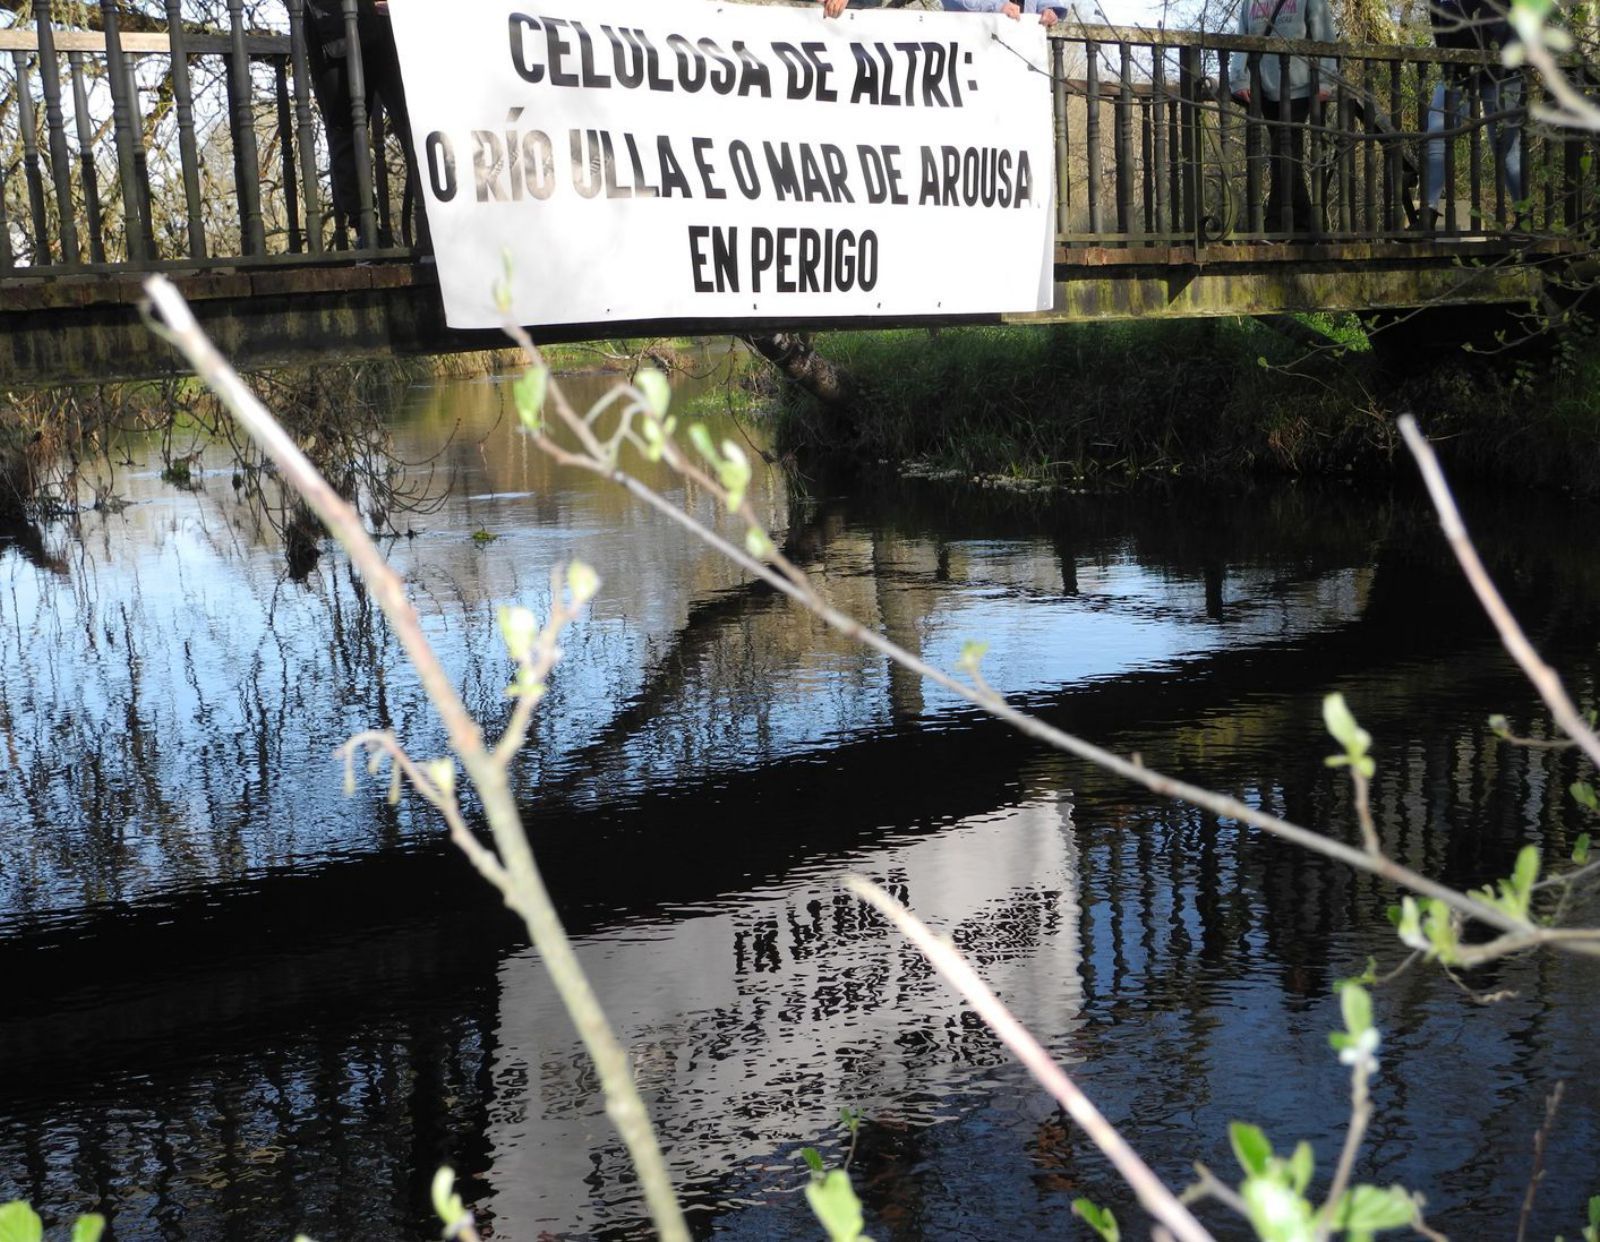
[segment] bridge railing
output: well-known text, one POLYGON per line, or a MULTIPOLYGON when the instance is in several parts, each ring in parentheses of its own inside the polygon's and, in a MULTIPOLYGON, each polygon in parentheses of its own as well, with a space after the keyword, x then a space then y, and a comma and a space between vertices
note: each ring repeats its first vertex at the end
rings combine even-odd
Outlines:
POLYGON ((1342 45, 1192 32, 1062 24, 1051 41, 1057 151, 1058 233, 1066 246, 1161 245, 1296 238, 1365 241, 1576 231, 1589 223, 1597 192, 1594 136, 1528 123, 1529 107, 1544 96, 1535 74, 1506 71, 1492 54, 1426 47, 1342 45), (1303 177, 1312 217, 1296 227, 1281 203, 1268 210, 1274 160, 1285 160, 1280 177, 1303 177), (1288 82, 1291 59, 1301 60, 1309 75, 1307 105, 1265 98, 1261 83, 1272 67, 1288 82), (1437 220, 1421 198, 1431 139, 1435 151, 1437 220), (1439 86, 1445 91, 1433 134, 1428 132, 1430 107, 1439 86))
MULTIPOLYGON (((1508 77, 1485 54, 1420 47, 1329 45, 1192 32, 1062 24, 1051 39, 1060 241, 1067 247, 1134 248, 1319 236, 1347 242, 1572 231, 1587 227, 1599 190, 1594 137, 1525 123, 1528 106, 1542 98, 1538 79, 1521 73, 1508 77), (1428 110, 1441 83, 1449 122, 1432 136, 1442 153, 1441 216, 1435 223, 1418 199, 1428 157, 1428 110), (1310 65, 1312 101, 1302 115, 1260 89, 1270 61, 1285 78, 1292 57, 1310 65), (1303 174, 1313 218, 1298 224, 1268 210, 1274 159, 1284 181, 1303 174), (1512 151, 1519 155, 1524 189, 1514 192, 1512 151), (1247 107, 1232 100, 1240 88, 1251 88, 1247 107)), ((326 139, 308 72, 302 0, 287 0, 288 33, 247 30, 242 0, 227 0, 227 30, 195 30, 181 22, 181 0, 166 0, 166 29, 123 31, 110 0, 101 0, 99 30, 57 30, 47 0, 34 0, 34 25, 0 29, 0 275, 48 275, 74 271, 328 262, 354 242, 399 257, 411 238, 403 155, 386 137, 382 109, 352 98, 352 115, 372 129, 374 159, 358 159, 359 207, 340 220, 331 212, 326 139)), ((356 21, 356 0, 343 0, 350 30, 356 21)))
POLYGON ((121 31, 115 6, 102 2, 100 30, 57 30, 48 19, 48 0, 35 0, 33 26, 0 29, 0 274, 49 275, 66 271, 319 262, 359 241, 372 250, 403 253, 411 232, 405 212, 405 166, 397 144, 388 142, 381 104, 364 114, 378 158, 362 161, 361 208, 347 220, 336 219, 331 208, 326 136, 311 89, 300 0, 288 3, 289 34, 246 29, 242 0, 228 0, 229 30, 193 30, 180 20, 179 0, 168 0, 166 29, 121 31))

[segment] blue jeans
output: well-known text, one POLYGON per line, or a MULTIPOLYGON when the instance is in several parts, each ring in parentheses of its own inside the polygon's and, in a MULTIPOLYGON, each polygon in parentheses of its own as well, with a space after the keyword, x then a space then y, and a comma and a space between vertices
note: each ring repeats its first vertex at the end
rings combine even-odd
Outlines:
MULTIPOLYGON (((1516 111, 1516 115, 1488 125, 1491 151, 1495 153, 1496 167, 1503 167, 1508 201, 1512 204, 1522 201, 1524 194, 1522 170, 1522 118, 1520 114, 1522 84, 1519 75, 1501 81, 1480 78, 1480 92, 1483 112, 1487 115, 1505 111, 1516 111)), ((1468 122, 1468 90, 1465 82, 1454 86, 1456 96, 1453 114, 1447 114, 1447 82, 1441 81, 1436 85, 1427 117, 1427 130, 1430 134, 1468 122)), ((1444 188, 1446 145, 1444 138, 1429 138, 1427 146, 1420 205, 1423 211, 1436 207, 1444 188)))

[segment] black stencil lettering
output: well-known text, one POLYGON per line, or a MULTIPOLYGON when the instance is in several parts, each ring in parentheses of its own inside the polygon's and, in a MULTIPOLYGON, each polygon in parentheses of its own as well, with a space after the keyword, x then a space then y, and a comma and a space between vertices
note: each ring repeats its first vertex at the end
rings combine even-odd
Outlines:
POLYGON ((453 148, 448 136, 437 130, 428 135, 425 141, 425 159, 430 185, 434 195, 440 202, 452 202, 458 188, 453 148))
POLYGON ((727 192, 723 189, 716 187, 712 180, 713 170, 704 153, 713 147, 713 139, 696 137, 691 140, 694 161, 701 178, 704 197, 713 201, 727 198, 727 192))
POLYGON ((522 78, 531 83, 538 83, 543 79, 545 71, 543 65, 533 63, 528 59, 524 36, 525 31, 538 31, 540 27, 538 20, 525 14, 513 13, 509 19, 509 37, 511 58, 515 69, 522 78))

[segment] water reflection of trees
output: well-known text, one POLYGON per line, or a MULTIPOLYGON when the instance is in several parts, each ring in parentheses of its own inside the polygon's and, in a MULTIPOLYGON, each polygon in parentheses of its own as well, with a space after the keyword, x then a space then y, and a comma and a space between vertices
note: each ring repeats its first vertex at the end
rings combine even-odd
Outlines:
POLYGON ((302 1228, 324 1237, 410 1237, 425 1234, 431 1210, 413 1174, 449 1158, 470 1169, 480 1166, 494 1090, 488 1071, 494 1044, 494 1013, 477 981, 421 969, 428 991, 419 995, 415 978, 384 996, 352 977, 349 995, 282 1015, 251 1012, 244 1032, 208 1027, 209 1040, 187 1057, 143 1057, 127 1069, 82 1063, 45 1074, 36 1062, 26 1078, 9 1069, 0 1096, 0 1194, 28 1198, 61 1214, 110 1206, 119 1238, 184 1237, 283 1238, 302 1228))
MULTIPOLYGON (((242 438, 213 396, 190 381, 177 377, 140 384, 85 385, 13 396, 0 419, 0 511, 19 521, 72 520, 85 510, 117 512, 129 503, 125 482, 151 460, 158 462, 162 483, 182 491, 195 488, 203 471, 226 473, 253 522, 280 541, 293 577, 303 578, 316 556, 324 535, 303 504, 281 487, 257 447, 242 438)), ((265 372, 252 376, 252 384, 279 410, 286 429, 334 486, 366 515, 375 533, 397 535, 444 504, 445 488, 435 469, 436 453, 411 461, 395 453, 389 421, 389 409, 411 374, 403 364, 383 363, 265 372)))
MULTIPOLYGON (((1106 1093, 1151 1126, 1238 1098, 1209 1066, 1239 1038, 1237 980, 1253 978, 1265 1005, 1291 1009, 1364 960, 1385 897, 1368 883, 1189 811, 1149 804, 1056 759, 1043 761, 1003 729, 952 715, 920 728, 923 709, 868 659, 821 645, 759 591, 692 561, 689 590, 662 591, 679 551, 669 536, 622 522, 615 605, 577 636, 531 778, 596 770, 606 798, 585 797, 577 779, 537 822, 552 881, 580 929, 605 934, 652 912, 670 927, 686 906, 787 883, 810 862, 876 849, 888 825, 936 824, 1067 787, 1078 803, 1083 994, 1095 1022, 1137 1051, 1096 1057, 1097 1029, 1060 1033, 1061 1051, 1086 1063, 1145 1059, 1135 1072, 1104 1068, 1106 1093), (770 699, 749 736, 700 723, 752 694, 770 699), (843 738, 816 729, 825 720, 868 723, 843 738), (816 694, 833 696, 820 712, 798 715, 816 694), (596 849, 617 863, 596 877, 596 849)), ((1570 843, 1566 758, 1492 747, 1475 722, 1490 709, 1508 710, 1526 732, 1526 697, 1465 612, 1439 593, 1447 572, 1417 549, 1403 506, 1352 506, 1320 521, 1309 501, 1236 519, 1217 540, 1196 532, 1211 520, 1178 508, 1112 517, 1099 504, 976 516, 956 540, 939 505, 818 503, 793 523, 794 538, 853 609, 913 637, 953 594, 977 589, 1032 606, 1095 591, 1107 567, 1135 565, 1163 586, 1161 606, 1200 625, 1240 621, 1253 591, 1316 603, 1314 586, 1360 567, 1366 585, 1332 628, 1219 647, 1195 662, 1083 685, 1034 687, 1027 697, 1048 716, 1096 721, 1096 734, 1333 833, 1350 824, 1346 787, 1325 772, 1315 699, 1337 681, 1383 744, 1376 799, 1389 853, 1459 883, 1499 871, 1530 830, 1552 850, 1570 843), (1305 541, 1269 547, 1270 525, 1298 512, 1305 541)), ((85 521, 85 540, 7 558, 0 722, 18 793, 5 792, 7 823, 57 829, 0 834, 8 913, 69 905, 92 909, 177 881, 198 884, 311 863, 321 877, 333 852, 370 852, 372 868, 409 829, 384 807, 339 801, 323 755, 352 726, 380 721, 416 741, 422 716, 364 593, 330 557, 300 586, 288 585, 220 487, 192 510, 140 506, 117 519, 153 542, 139 552, 110 520, 85 521), (119 575, 142 555, 134 590, 119 575)), ((126 1084, 109 1093, 60 1070, 2 1110, 0 1164, 33 1169, 25 1194, 68 1206, 67 1173, 41 1165, 51 1115, 74 1117, 73 1159, 106 1185, 160 1184, 153 1201, 172 1219, 194 1198, 284 1225, 316 1224, 318 1206, 388 1196, 478 1128, 492 1090, 464 1071, 440 1089, 462 1101, 431 1117, 409 1090, 422 1055, 464 1065, 495 1037, 483 1022, 451 1027, 424 1051, 421 1021, 315 1027, 310 1003, 294 1010, 311 1034, 264 1019, 285 989, 219 970, 204 990, 251 992, 232 1011, 193 1006, 182 980, 166 980, 138 1019, 153 1037, 194 1026, 198 1066, 160 1074, 173 1136, 153 1141, 158 1104, 126 1084), (331 1165, 327 1176, 255 1156, 280 1131, 331 1165), (355 1098, 371 1106, 344 1129, 318 1129, 304 1119, 355 1098), (190 1176, 198 1159, 220 1161, 237 1193, 190 1176), (207 1053, 201 1037, 242 1040, 232 1062, 207 1053), (324 1060, 349 1060, 357 1074, 311 1074, 324 1060), (104 1109, 124 1109, 144 1127, 135 1138, 104 1109)), ((529 597, 565 528, 592 539, 610 517, 597 500, 518 473, 511 446, 489 436, 454 440, 440 467, 492 485, 475 491, 471 519, 503 531, 495 555, 480 555, 458 536, 395 545, 471 699, 492 714, 506 673, 480 616, 496 601, 529 597), (498 493, 534 489, 552 528, 520 529, 505 520, 498 493)), ((880 1011, 894 1002, 886 974, 867 972, 786 991, 724 1023, 665 1022, 638 1053, 659 1084, 681 1048, 721 1057, 762 1026, 880 1011)), ((739 983, 848 950, 861 929, 821 897, 743 921, 696 966, 739 983)), ((951 1141, 923 1118, 878 1130, 863 1185, 876 1207, 915 1221, 917 1204, 945 1192, 951 1141)), ((997 962, 1062 934, 1054 886, 976 913, 960 934, 997 962)), ((1586 633, 1594 596, 1530 557, 1516 588, 1541 607, 1555 651, 1586 633)), ((1489 1040, 1496 1058, 1578 1043, 1540 1003, 1569 980, 1537 977, 1489 1040)), ((907 1034, 913 1063, 993 1067, 988 1037, 940 1017, 907 1034)), ((367 910, 369 940, 419 997, 440 977, 419 955, 398 954, 386 916, 367 910)), ((1022 1128, 1033 1168, 1094 1178, 1044 1118, 1022 1128)), ((1461 1159, 1487 1162, 1521 1141, 1509 1120, 1492 1118, 1461 1159)), ((182 931, 215 934, 215 954, 249 948, 256 929, 216 933, 210 916, 189 910, 182 931)), ((286 958, 309 954, 318 934, 302 925, 282 934, 282 912, 261 920, 286 958)), ((711 1212, 735 1212, 726 1197, 772 1184, 777 1165, 760 1165, 748 1185, 700 1187, 711 1212)), ((558 1110, 582 1114, 582 1084, 553 1058, 548 1075, 558 1110)), ((510 1070, 492 1089, 496 1111, 542 1106, 510 1070)), ((1426 997, 1406 997, 1398 1035, 1439 1030, 1426 997)), ((354 889, 329 885, 295 898, 313 909, 347 907, 354 889)), ((457 980, 495 995, 494 962, 476 961, 457 980)), ((154 960, 186 951, 177 932, 138 941, 154 960)), ((416 910, 436 896, 416 877, 390 890, 416 910)), ((880 1072, 872 1058, 844 1060, 853 1082, 880 1072)), ((110 1035, 88 1041, 83 1064, 104 1061, 110 1035)), ((328 962, 320 999, 351 976, 328 962)), ((1379 1151, 1406 1142, 1408 1121, 1380 1136, 1379 1151)), ((595 1180, 620 1185, 623 1168, 603 1161, 595 1180)), ((1275 1096, 1248 1115, 1292 1110, 1275 1096)), ((1022 1185, 1012 1215, 1040 1201, 1022 1185)))

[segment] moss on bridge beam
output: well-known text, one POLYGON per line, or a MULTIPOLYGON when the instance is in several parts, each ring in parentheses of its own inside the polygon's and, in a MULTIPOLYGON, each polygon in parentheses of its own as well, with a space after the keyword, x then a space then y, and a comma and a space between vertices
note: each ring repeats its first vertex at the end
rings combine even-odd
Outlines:
POLYGON ((1245 245, 1158 251, 1163 261, 1150 261, 1147 250, 1064 251, 1058 256, 1055 307, 1050 311, 1004 317, 1014 323, 1076 323, 1138 318, 1207 318, 1303 312, 1361 312, 1443 305, 1526 303, 1540 296, 1543 277, 1521 252, 1465 246, 1387 246, 1364 243, 1356 245, 1245 245))
MULTIPOLYGON (((1205 318, 1310 311, 1388 310, 1435 304, 1525 303, 1539 295, 1541 276, 1529 260, 1551 260, 1548 242, 1534 256, 1497 243, 1387 241, 1314 245, 1243 243, 1197 246, 1060 247, 1056 257, 1056 307, 1038 314, 910 318, 898 327, 1008 322, 1082 322, 1136 318, 1205 318)), ((342 257, 330 261, 170 273, 219 347, 241 367, 255 368, 374 356, 450 353, 503 347, 505 339, 497 332, 460 332, 445 326, 435 269, 402 261, 359 264, 342 257)), ((0 280, 0 387, 26 387, 155 377, 179 370, 178 358, 140 318, 141 277, 117 271, 65 276, 31 276, 0 280)), ((737 320, 709 319, 564 325, 536 332, 541 342, 581 341, 621 336, 755 334, 794 330, 896 327, 880 319, 737 320)))

